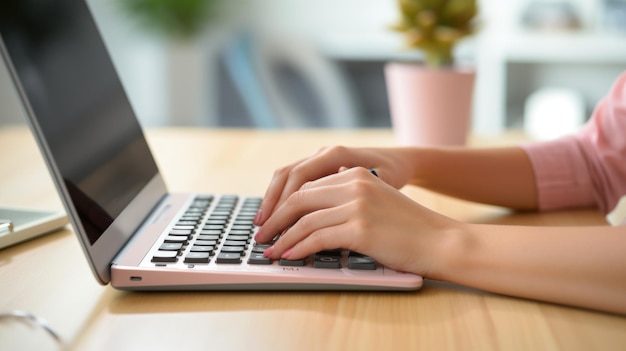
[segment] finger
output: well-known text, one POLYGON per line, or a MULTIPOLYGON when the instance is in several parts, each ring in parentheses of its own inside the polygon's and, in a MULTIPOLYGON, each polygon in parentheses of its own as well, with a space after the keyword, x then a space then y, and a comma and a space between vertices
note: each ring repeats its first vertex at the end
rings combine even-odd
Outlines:
POLYGON ((257 232, 255 239, 258 242, 266 242, 274 238, 277 233, 281 233, 287 228, 295 224, 298 219, 308 213, 321 209, 336 206, 341 200, 336 194, 341 190, 341 186, 337 185, 331 185, 323 187, 316 187, 311 182, 300 190, 292 194, 289 199, 279 206, 265 222, 257 232), (328 197, 327 193, 334 194, 328 197))
MULTIPOLYGON (((380 178, 381 177, 379 173, 380 171, 375 168, 367 168, 368 172, 372 175, 378 178, 380 178)), ((349 169, 349 168, 343 166, 339 169, 338 173, 344 172, 345 171, 349 169)), ((358 166, 361 168, 365 168, 366 167, 362 167, 358 166)), ((355 167, 353 168, 357 168, 359 167, 355 167)))
POLYGON ((348 228, 349 226, 346 222, 335 226, 323 227, 311 233, 303 239, 287 250, 280 256, 277 257, 293 260, 301 259, 312 255, 323 250, 344 249, 352 250, 351 246, 355 242, 352 238, 352 233, 348 228))
POLYGON ((312 212, 302 217, 282 235, 274 245, 270 255, 267 256, 274 259, 279 258, 288 250, 298 243, 305 239, 309 236, 325 228, 334 227, 340 225, 345 222, 348 217, 346 214, 347 209, 343 206, 324 209, 312 212))
POLYGON ((300 163, 291 169, 281 195, 278 201, 278 205, 282 203, 293 193, 302 187, 302 185, 308 182, 316 180, 336 173, 341 161, 333 158, 326 157, 323 155, 327 152, 323 150, 318 154, 300 163))
POLYGON ((351 168, 353 163, 358 161, 353 157, 349 156, 353 154, 348 148, 340 146, 319 149, 317 153, 312 156, 294 164, 290 167, 286 167, 277 171, 277 177, 281 179, 271 186, 271 190, 267 193, 271 198, 261 206, 262 215, 258 216, 259 218, 258 225, 262 225, 267 218, 293 193, 299 189, 305 183, 311 181, 336 173, 339 167, 347 165, 351 168))
POLYGON ((286 166, 278 169, 274 172, 273 176, 263 198, 262 203, 255 217, 254 222, 257 225, 262 225, 266 219, 272 212, 278 201, 285 185, 290 171, 297 165, 306 160, 307 159, 301 159, 286 166))
POLYGON ((339 206, 348 202, 356 197, 355 191, 359 191, 362 187, 347 186, 357 181, 378 181, 366 169, 359 167, 340 173, 336 173, 331 176, 308 182, 301 187, 301 189, 295 192, 272 213, 257 233, 254 239, 258 242, 266 242, 274 238, 276 234, 295 224, 301 217, 307 214, 321 209, 339 206))
POLYGON ((341 167, 340 171, 353 167, 365 161, 360 158, 367 158, 360 153, 356 153, 352 150, 348 148, 340 146, 333 146, 335 147, 322 148, 314 155, 277 170, 274 175, 266 193, 264 200, 255 219, 255 224, 259 225, 263 225, 267 219, 278 206, 286 201, 289 196, 300 188, 306 182, 321 178, 336 173, 337 169, 341 167))

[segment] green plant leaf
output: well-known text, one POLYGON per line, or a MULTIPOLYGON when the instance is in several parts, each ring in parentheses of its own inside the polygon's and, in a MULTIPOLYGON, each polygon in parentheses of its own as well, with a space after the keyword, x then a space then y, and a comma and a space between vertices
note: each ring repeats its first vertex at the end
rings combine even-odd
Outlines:
POLYGON ((474 33, 475 24, 474 20, 478 13, 477 0, 397 0, 400 17, 398 23, 391 29, 405 35, 405 41, 407 46, 423 51, 427 65, 434 67, 448 66, 454 63, 452 54, 455 45, 463 38, 474 33))
POLYGON ((122 9, 135 18, 145 27, 150 30, 170 37, 191 38, 199 34, 209 23, 213 14, 214 6, 217 0, 117 0, 122 9))

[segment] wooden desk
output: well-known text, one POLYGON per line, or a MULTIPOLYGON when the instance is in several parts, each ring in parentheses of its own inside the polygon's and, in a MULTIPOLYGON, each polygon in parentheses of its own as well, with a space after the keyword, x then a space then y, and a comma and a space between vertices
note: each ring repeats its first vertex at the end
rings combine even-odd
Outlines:
MULTIPOLYGON (((67 229, 0 252, 0 309, 22 309, 45 318, 75 350, 455 350, 626 350, 626 317, 489 294, 451 284, 427 281, 422 291, 412 293, 224 292, 128 293, 97 285, 72 231, 67 229)), ((385 130, 349 131, 294 131, 286 132, 184 129, 149 130, 149 139, 168 184, 173 191, 239 192, 262 195, 274 169, 297 158, 306 157, 323 145, 392 145, 391 133, 385 130)), ((28 206, 62 208, 31 135, 25 128, 0 129, 0 203, 28 206)), ((589 225, 605 223, 600 213, 588 211, 542 214, 513 214, 503 209, 477 205, 435 195, 419 189, 406 189, 408 193, 426 205, 455 218, 476 222, 552 225, 570 224, 589 225)), ((45 350, 51 343, 41 332, 14 321, 0 321, 0 350, 16 350, 25 343, 38 343, 37 350, 45 350)), ((515 141, 509 138, 473 140, 477 144, 500 144, 515 141)))

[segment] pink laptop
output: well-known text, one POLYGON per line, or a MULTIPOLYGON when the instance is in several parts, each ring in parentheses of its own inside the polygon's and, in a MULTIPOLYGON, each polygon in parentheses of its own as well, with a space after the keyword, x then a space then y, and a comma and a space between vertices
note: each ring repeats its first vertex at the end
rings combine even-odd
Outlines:
POLYGON ((418 290, 422 285, 422 277, 392 270, 359 253, 342 250, 324 251, 300 261, 270 261, 261 255, 266 246, 256 244, 253 239, 257 229, 252 222, 261 198, 247 196, 211 194, 172 194, 168 192, 86 3, 79 0, 4 0, 0 6, 0 49, 28 114, 30 125, 50 170, 71 222, 94 274, 100 283, 129 290, 418 290))

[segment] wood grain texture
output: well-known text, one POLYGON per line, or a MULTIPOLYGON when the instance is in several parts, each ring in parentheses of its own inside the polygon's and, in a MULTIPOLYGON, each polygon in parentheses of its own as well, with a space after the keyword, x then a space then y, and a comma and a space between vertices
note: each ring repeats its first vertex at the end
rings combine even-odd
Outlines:
MULTIPOLYGON (((626 350, 626 317, 490 294, 448 283, 427 281, 422 291, 409 293, 335 292, 172 292, 136 293, 119 291, 97 284, 90 271, 70 228, 0 252, 0 310, 17 309, 26 310, 46 319, 75 350, 468 350, 626 350)), ((390 130, 329 131, 325 130, 280 131, 227 130, 168 128, 148 131, 147 136, 171 191, 200 191, 262 195, 274 169, 296 159, 308 156, 322 146, 338 144, 353 146, 392 146, 393 140, 390 130)), ((24 128, 0 128, 0 203, 45 208, 62 208, 31 134, 24 128)), ((540 225, 593 225, 605 223, 603 217, 595 211, 544 213, 513 213, 505 209, 474 204, 433 194, 420 189, 403 189, 406 193, 429 207, 458 219, 482 223, 540 225)), ((32 344, 39 350, 52 350, 54 345, 36 330, 20 323, 0 320, 0 350, 17 350, 32 344)), ((503 145, 522 140, 517 134, 503 137, 471 139, 474 146, 503 145)))

